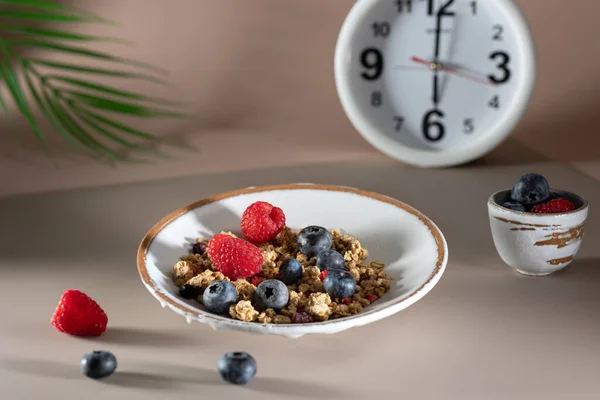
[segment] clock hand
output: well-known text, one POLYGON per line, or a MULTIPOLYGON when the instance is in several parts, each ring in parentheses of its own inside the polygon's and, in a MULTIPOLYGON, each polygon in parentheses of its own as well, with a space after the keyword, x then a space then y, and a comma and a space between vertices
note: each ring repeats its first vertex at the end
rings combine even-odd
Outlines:
MULTIPOLYGON (((443 12, 443 7, 438 12, 436 16, 436 31, 435 38, 434 59, 435 65, 437 65, 439 56, 440 49, 441 27, 442 18, 443 12)), ((434 106, 436 109, 439 102, 438 74, 438 68, 434 68, 433 83, 433 100, 434 106)))
MULTIPOLYGON (((445 64, 441 64, 440 70, 471 80, 479 83, 486 84, 492 86, 497 86, 497 84, 488 80, 484 78, 479 77, 472 72, 465 72, 467 70, 454 64, 449 65, 445 64)), ((437 68, 435 62, 431 62, 421 58, 413 56, 410 60, 419 64, 426 65, 433 69, 437 68)))

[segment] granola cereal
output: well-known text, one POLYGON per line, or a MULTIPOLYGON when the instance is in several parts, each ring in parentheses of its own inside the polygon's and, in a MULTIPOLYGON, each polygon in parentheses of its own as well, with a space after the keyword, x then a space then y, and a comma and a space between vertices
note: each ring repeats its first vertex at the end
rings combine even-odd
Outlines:
MULTIPOLYGON (((247 322, 282 324, 290 324, 297 313, 309 314, 315 322, 346 317, 359 313, 379 297, 390 291, 392 279, 385 273, 385 265, 377 261, 367 262, 368 252, 355 237, 341 232, 339 229, 331 230, 332 240, 331 249, 338 251, 343 257, 348 271, 356 282, 356 290, 352 298, 340 299, 331 298, 323 286, 321 271, 316 266, 316 258, 307 256, 298 250, 298 231, 293 231, 286 225, 277 236, 269 242, 258 245, 265 259, 258 274, 250 278, 233 280, 238 293, 237 302, 228 309, 231 318, 247 322), (296 283, 287 285, 289 292, 289 300, 287 305, 279 311, 268 309, 262 312, 256 310, 253 300, 257 285, 265 279, 278 279, 280 265, 288 258, 295 258, 302 266, 302 278, 296 283)), ((190 253, 182 257, 174 266, 174 282, 179 286, 186 284, 205 288, 216 280, 231 280, 216 270, 208 254, 194 254, 190 253)), ((198 242, 208 244, 207 240, 199 237, 198 242)), ((221 232, 236 237, 232 232, 221 232)), ((197 300, 202 301, 202 296, 197 300)))

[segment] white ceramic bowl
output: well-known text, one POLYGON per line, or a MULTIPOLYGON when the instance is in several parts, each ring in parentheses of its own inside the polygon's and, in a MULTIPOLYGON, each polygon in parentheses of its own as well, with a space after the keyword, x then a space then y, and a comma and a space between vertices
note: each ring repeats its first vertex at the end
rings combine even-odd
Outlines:
POLYGON ((566 198, 575 204, 576 209, 570 212, 551 214, 540 214, 510 210, 500 205, 509 200, 511 189, 506 189, 493 194, 488 201, 488 211, 491 230, 495 246, 502 260, 522 274, 530 276, 546 276, 569 265, 575 257, 581 245, 584 234, 584 227, 588 213, 588 204, 586 200, 575 194, 566 191, 552 190, 555 195, 566 198))
POLYGON ((441 277, 447 263, 448 253, 447 244, 441 231, 424 214, 401 202, 382 195, 344 187, 307 184, 291 184, 265 187, 254 187, 217 195, 194 203, 174 211, 157 223, 142 240, 138 250, 137 265, 144 285, 161 304, 186 318, 188 322, 197 321, 208 324, 214 329, 230 329, 255 333, 276 334, 294 338, 309 333, 336 333, 352 327, 364 325, 399 312, 419 300, 435 286, 441 277), (288 226, 294 230, 310 225, 320 225, 330 229, 339 228, 343 232, 356 237, 369 252, 369 260, 377 260, 386 263, 385 271, 393 278, 392 290, 364 309, 362 313, 340 319, 302 324, 266 324, 240 321, 207 312, 198 302, 181 298, 172 278, 174 264, 189 251, 190 243, 198 236, 208 237, 222 231, 239 232, 241 215, 247 206, 258 200, 266 201, 284 210, 288 226))

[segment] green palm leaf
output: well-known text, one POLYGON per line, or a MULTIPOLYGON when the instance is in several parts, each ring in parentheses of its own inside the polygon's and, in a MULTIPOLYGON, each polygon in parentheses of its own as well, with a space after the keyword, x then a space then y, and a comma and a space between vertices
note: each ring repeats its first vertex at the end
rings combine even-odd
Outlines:
POLYGON ((0 74, 7 88, 11 94, 16 104, 28 122, 37 138, 42 144, 44 141, 43 135, 39 129, 32 112, 28 104, 24 95, 17 76, 10 61, 10 49, 5 41, 0 40, 0 46, 2 53, 2 61, 0 65, 0 74))
POLYGON ((134 73, 125 71, 111 70, 99 68, 86 67, 65 63, 32 58, 25 61, 28 64, 46 67, 73 72, 78 72, 82 73, 99 75, 109 77, 114 77, 130 79, 136 79, 145 80, 165 86, 169 85, 168 81, 146 74, 134 73))
POLYGON ((113 42, 125 44, 131 44, 131 42, 126 40, 115 38, 94 36, 68 32, 68 31, 45 29, 19 25, 14 25, 3 23, 0 27, 1 31, 9 32, 15 34, 19 34, 23 36, 39 37, 55 39, 85 42, 85 41, 96 42, 100 41, 105 42, 113 42))
POLYGON ((181 106, 181 102, 170 101, 165 99, 155 98, 138 94, 131 92, 125 91, 104 85, 97 84, 73 78, 54 75, 49 75, 44 78, 52 82, 56 81, 69 84, 75 86, 104 94, 116 96, 139 101, 152 102, 160 104, 176 106, 181 106))
POLYGON ((71 134, 66 130, 55 115, 53 111, 52 105, 48 104, 48 99, 44 92, 44 100, 35 86, 32 80, 29 75, 25 74, 25 79, 29 89, 33 96, 35 101, 42 112, 49 121, 58 132, 70 143, 82 151, 83 147, 77 140, 73 139, 71 134))
MULTIPOLYGON (((38 141, 45 147, 45 134, 38 125, 34 112, 35 108, 65 140, 87 155, 110 163, 127 161, 140 162, 146 161, 118 151, 118 147, 132 151, 159 156, 164 156, 159 152, 125 138, 130 137, 140 140, 177 145, 119 121, 119 116, 146 118, 187 118, 186 114, 177 109, 172 111, 170 107, 182 108, 180 104, 169 100, 147 96, 95 81, 92 78, 139 79, 167 86, 169 82, 159 76, 166 75, 166 71, 153 65, 94 50, 84 46, 75 46, 70 43, 82 44, 103 41, 129 43, 123 40, 77 33, 61 28, 61 24, 100 22, 111 23, 88 12, 47 0, 0 0, 0 20, 0 83, 6 86, 10 97, 26 120, 38 141), (54 54, 59 58, 63 55, 76 56, 88 60, 87 65, 81 65, 75 61, 66 62, 37 57, 24 57, 17 54, 19 49, 36 49, 54 54), (116 68, 89 67, 90 61, 100 61, 121 66, 116 68), (53 24, 51 28, 29 26, 30 21, 53 24), (129 67, 145 69, 148 73, 128 71, 129 67), (25 86, 20 83, 20 74, 24 78, 25 86), (27 98, 33 98, 31 105, 27 98)), ((0 110, 8 116, 6 101, 0 94, 0 110)))
POLYGON ((165 70, 147 63, 127 59, 110 55, 110 54, 73 46, 53 42, 49 41, 28 39, 16 39, 11 41, 11 45, 17 48, 34 48, 50 50, 98 59, 106 61, 111 61, 147 69, 163 75, 168 74, 165 70))
POLYGON ((73 7, 65 6, 59 3, 51 1, 33 0, 0 0, 0 5, 36 9, 37 13, 31 12, 25 13, 21 10, 16 10, 12 8, 4 10, 4 18, 21 19, 40 21, 38 20, 45 20, 53 16, 57 16, 57 19, 50 21, 54 22, 58 21, 65 22, 83 22, 87 21, 105 23, 112 25, 116 25, 114 22, 101 18, 87 11, 73 7), (69 19, 68 17, 75 18, 80 18, 77 20, 69 19), (60 11, 64 14, 59 14, 60 11))
POLYGON ((166 157, 158 151, 136 144, 132 143, 124 139, 116 134, 105 128, 96 123, 92 118, 90 118, 85 110, 81 109, 74 108, 73 110, 79 119, 96 131, 101 134, 119 144, 130 149, 133 149, 138 151, 145 152, 162 157, 166 157))
POLYGON ((95 95, 91 95, 72 90, 65 90, 63 91, 70 99, 79 104, 84 104, 90 107, 112 112, 118 112, 124 114, 133 115, 143 117, 159 117, 182 118, 186 116, 183 114, 161 109, 148 107, 123 101, 115 100, 95 95))

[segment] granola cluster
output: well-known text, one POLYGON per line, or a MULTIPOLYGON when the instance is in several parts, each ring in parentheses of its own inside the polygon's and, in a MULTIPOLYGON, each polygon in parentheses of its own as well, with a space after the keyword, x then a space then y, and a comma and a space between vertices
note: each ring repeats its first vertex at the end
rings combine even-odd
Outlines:
MULTIPOLYGON (((309 258, 298 251, 297 240, 298 232, 285 227, 273 241, 257 246, 263 251, 264 261, 260 272, 249 280, 239 279, 232 282, 238 291, 237 303, 230 307, 229 313, 232 318, 248 322, 287 324, 294 322, 299 314, 308 314, 313 321, 324 321, 348 316, 359 313, 367 306, 391 289, 391 278, 384 272, 384 264, 380 262, 366 262, 368 252, 355 237, 341 233, 338 229, 331 231, 333 241, 332 248, 342 254, 346 263, 346 268, 356 281, 356 291, 352 298, 340 299, 333 299, 325 292, 315 257, 309 258), (260 312, 253 307, 253 299, 257 284, 266 279, 277 279, 280 265, 288 258, 296 258, 303 265, 303 277, 295 284, 287 285, 289 292, 289 301, 286 307, 277 312, 271 309, 260 312)), ((186 254, 174 267, 174 281, 178 287, 186 284, 204 289, 215 280, 231 280, 220 272, 216 271, 208 254, 186 254)), ((199 238, 198 242, 207 242, 203 239, 199 238)), ((197 300, 202 303, 202 295, 197 300)), ((234 236, 232 232, 223 232, 234 236)))

